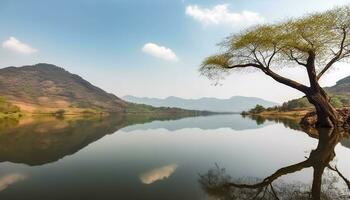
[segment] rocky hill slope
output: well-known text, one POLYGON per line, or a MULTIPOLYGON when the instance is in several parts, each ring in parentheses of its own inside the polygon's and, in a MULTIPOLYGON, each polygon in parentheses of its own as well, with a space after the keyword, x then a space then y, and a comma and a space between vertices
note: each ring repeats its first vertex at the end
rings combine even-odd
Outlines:
POLYGON ((106 92, 90 83, 79 76, 71 73, 61 68, 54 65, 41 63, 42 64, 31 65, 20 67, 9 67, 0 69, 0 96, 4 97, 10 102, 18 106, 25 111, 32 112, 51 111, 56 109, 77 110, 82 110, 86 109, 98 111, 120 112, 124 111, 127 106, 127 103, 116 96, 106 92))

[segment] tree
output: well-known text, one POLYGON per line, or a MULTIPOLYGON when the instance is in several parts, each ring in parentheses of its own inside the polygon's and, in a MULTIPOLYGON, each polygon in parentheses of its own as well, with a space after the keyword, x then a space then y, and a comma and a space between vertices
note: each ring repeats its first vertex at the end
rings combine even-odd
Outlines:
POLYGON ((255 107, 249 110, 249 113, 256 114, 260 113, 266 110, 262 105, 257 104, 255 107))
POLYGON ((206 76, 211 79, 218 80, 236 69, 254 69, 264 73, 278 82, 293 88, 305 94, 309 102, 314 105, 317 113, 317 127, 328 127, 341 126, 343 121, 337 111, 330 103, 330 99, 319 83, 320 78, 338 62, 347 61, 350 56, 350 6, 344 6, 324 12, 307 15, 301 18, 288 20, 280 23, 256 26, 248 29, 240 33, 231 35, 223 41, 220 45, 224 50, 220 53, 209 57, 204 60, 200 69, 201 74, 206 76), (298 67, 305 68, 309 79, 309 84, 305 85, 289 78, 276 73, 276 69, 282 70, 288 67, 298 67))

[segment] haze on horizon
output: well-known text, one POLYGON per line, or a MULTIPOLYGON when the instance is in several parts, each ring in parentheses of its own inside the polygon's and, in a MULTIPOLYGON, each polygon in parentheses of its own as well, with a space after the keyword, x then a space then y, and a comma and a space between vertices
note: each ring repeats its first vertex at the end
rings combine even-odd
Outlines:
MULTIPOLYGON (((205 97, 228 98, 235 95, 244 96, 254 96, 277 102, 282 102, 302 95, 301 93, 280 84, 258 72, 250 73, 237 73, 230 76, 218 86, 214 86, 207 78, 199 75, 198 69, 202 59, 218 50, 217 43, 230 34, 237 32, 252 25, 275 22, 291 17, 297 17, 311 12, 322 11, 350 3, 350 0, 312 0, 308 1, 294 0, 279 1, 275 0, 254 0, 250 1, 234 0, 174 0, 170 1, 154 0, 103 0, 78 0, 73 2, 66 0, 57 1, 33 0, 24 1, 16 0, 1 0, 0 5, 0 67, 19 66, 45 62, 60 66, 71 72, 79 75, 96 85, 119 96, 130 95, 145 97, 155 97, 164 98, 170 96, 175 96, 189 99, 205 97)), ((339 65, 349 65, 332 71, 321 80, 322 86, 329 86, 334 85, 336 81, 350 75, 350 65, 343 63, 339 65)), ((300 68, 292 68, 282 74, 307 83, 307 78, 300 68)))

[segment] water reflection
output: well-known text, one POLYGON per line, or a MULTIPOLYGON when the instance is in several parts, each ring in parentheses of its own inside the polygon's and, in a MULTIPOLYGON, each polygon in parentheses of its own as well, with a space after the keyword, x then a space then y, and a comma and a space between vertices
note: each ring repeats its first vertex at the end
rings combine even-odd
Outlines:
POLYGON ((5 120, 0 120, 0 162, 8 161, 15 163, 22 163, 33 166, 54 162, 68 155, 72 155, 88 145, 100 139, 106 135, 114 133, 124 127, 123 131, 127 131, 163 128, 173 131, 186 128, 215 129, 228 127, 235 130, 254 129, 270 124, 259 125, 255 124, 253 120, 243 118, 238 115, 224 115, 178 119, 182 116, 170 116, 164 117, 144 115, 113 115, 106 117, 83 117, 75 118, 77 117, 63 118, 47 117, 26 118, 20 121, 11 119, 5 120))
POLYGON ((54 162, 68 155, 72 155, 88 145, 100 139, 106 135, 111 134, 124 127, 135 124, 140 124, 155 120, 167 120, 179 118, 180 117, 162 117, 142 115, 121 115, 123 114, 103 117, 77 117, 63 118, 47 117, 26 118, 20 121, 14 120, 0 120, 0 163, 7 161, 14 163, 22 163, 33 166, 54 162))
POLYGON ((265 194, 265 199, 308 199, 314 190, 319 189, 321 199, 348 199, 348 188, 346 178, 350 176, 348 155, 349 137, 339 131, 332 134, 327 129, 319 138, 319 131, 304 129, 298 126, 298 121, 292 118, 263 118, 249 117, 243 118, 239 115, 222 115, 180 119, 138 115, 115 115, 117 116, 82 118, 67 117, 63 119, 49 117, 16 121, 0 121, 0 180, 2 174, 8 174, 2 177, 4 190, 0 193, 0 199, 37 199, 187 199, 207 199, 205 191, 214 199, 250 199, 260 192, 258 198, 265 194), (235 174, 234 178, 229 177, 219 167, 202 176, 201 183, 204 190, 198 187, 198 172, 205 172, 216 162, 230 170, 229 174, 235 174), (303 160, 305 154, 307 157, 303 162, 283 168, 265 179, 251 178, 244 177, 263 177, 280 167, 303 160), (338 155, 335 160, 334 148, 339 143, 336 150, 338 155), (247 188, 233 187, 245 184, 247 188), (312 174, 315 178, 310 182, 312 174), (310 149, 314 149, 310 154, 310 149))
POLYGON ((27 177, 25 175, 16 173, 11 173, 13 174, 8 174, 1 177, 0 178, 0 192, 6 189, 10 186, 18 182, 25 180, 27 177))
POLYGON ((287 128, 289 128, 295 130, 302 130, 302 129, 299 124, 300 118, 296 117, 289 117, 271 116, 267 116, 249 115, 244 115, 243 118, 247 118, 252 120, 256 122, 257 125, 272 124, 267 122, 272 122, 280 124, 282 124, 287 128))
POLYGON ((208 195, 218 199, 318 199, 350 199, 350 182, 337 168, 331 164, 335 157, 335 153, 334 148, 347 133, 336 130, 326 129, 317 130, 319 138, 317 148, 312 150, 308 158, 301 162, 288 166, 279 169, 274 173, 262 180, 246 180, 242 179, 234 180, 222 169, 218 166, 214 169, 209 170, 206 174, 200 176, 199 182, 204 190, 208 195), (307 168, 313 168, 313 178, 311 188, 307 185, 303 184, 286 184, 277 182, 277 178, 300 171, 307 168), (324 175, 326 169, 332 172, 331 175, 324 175), (339 184, 343 184, 343 188, 339 184))
POLYGON ((256 118, 244 118, 240 116, 242 115, 236 114, 233 115, 227 114, 225 115, 219 115, 205 116, 184 118, 179 120, 173 121, 155 121, 151 123, 135 125, 124 128, 123 127, 123 131, 130 132, 136 130, 161 129, 165 129, 171 131, 175 131, 183 129, 196 128, 203 130, 213 130, 223 128, 228 128, 234 130, 244 130, 261 128, 265 126, 273 124, 275 121, 271 121, 266 120, 262 123, 255 122, 256 118))
POLYGON ((156 168, 146 172, 140 175, 140 179, 142 183, 147 184, 151 184, 157 181, 163 180, 169 178, 175 171, 178 166, 177 164, 171 164, 169 165, 168 165, 156 168))

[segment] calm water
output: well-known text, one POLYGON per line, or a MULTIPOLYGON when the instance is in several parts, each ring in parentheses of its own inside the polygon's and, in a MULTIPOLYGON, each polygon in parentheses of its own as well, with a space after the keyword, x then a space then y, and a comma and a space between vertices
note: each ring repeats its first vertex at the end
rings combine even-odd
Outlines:
MULTIPOLYGON (((294 120, 258 119, 243 118, 238 115, 217 115, 213 116, 186 118, 166 121, 154 121, 150 118, 139 116, 118 116, 96 119, 57 119, 51 118, 27 119, 19 122, 13 121, 0 121, 0 199, 154 199, 187 199, 191 200, 202 199, 249 199, 260 191, 260 187, 249 189, 227 188, 225 183, 232 182, 239 184, 247 183, 252 184, 260 182, 277 171, 277 179, 270 183, 261 186, 261 195, 265 192, 265 199, 272 199, 273 192, 285 199, 298 199, 311 194, 313 180, 315 185, 318 176, 314 174, 321 165, 337 166, 337 170, 345 177, 350 178, 350 141, 345 133, 324 134, 327 140, 318 140, 317 132, 311 131, 306 135, 294 120)), ((324 180, 321 195, 325 199, 348 199, 349 191, 344 181, 339 174, 327 168, 321 173, 324 180)))

